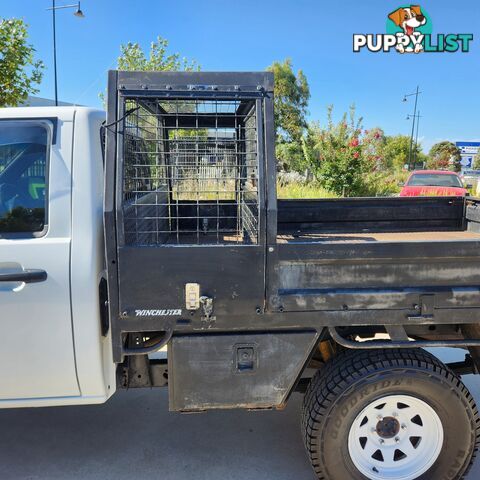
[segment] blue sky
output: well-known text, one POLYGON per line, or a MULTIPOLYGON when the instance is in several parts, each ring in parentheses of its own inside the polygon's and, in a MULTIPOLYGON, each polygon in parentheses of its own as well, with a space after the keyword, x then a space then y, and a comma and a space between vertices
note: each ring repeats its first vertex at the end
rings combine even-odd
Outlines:
MULTIPOLYGON (((311 87, 310 118, 325 121, 326 106, 334 103, 336 115, 340 115, 354 102, 366 128, 380 126, 389 134, 409 134, 411 126, 405 116, 413 111, 413 102, 402 103, 402 98, 419 84, 423 92, 418 103, 421 113, 420 136, 426 149, 439 140, 480 140, 480 93, 479 89, 480 61, 480 2, 476 0, 428 0, 419 3, 432 17, 433 33, 473 33, 475 37, 469 54, 434 53, 415 55, 406 55, 362 52, 356 55, 352 51, 352 33, 384 33, 387 15, 403 3, 389 0, 290 0, 135 0, 83 0, 81 4, 87 18, 79 19, 72 15, 73 9, 57 12, 57 27, 59 99, 86 105, 101 106, 97 93, 105 88, 106 70, 115 66, 121 42, 136 41, 146 47, 158 34, 169 40, 171 50, 198 61, 204 70, 262 70, 273 61, 290 57, 296 69, 303 69, 311 87)), ((5 17, 22 17, 30 26, 30 39, 48 68, 38 95, 53 98, 53 86, 51 13, 46 11, 52 0, 0 0, 0 16, 5 17)), ((57 6, 74 2, 57 0, 57 6)))

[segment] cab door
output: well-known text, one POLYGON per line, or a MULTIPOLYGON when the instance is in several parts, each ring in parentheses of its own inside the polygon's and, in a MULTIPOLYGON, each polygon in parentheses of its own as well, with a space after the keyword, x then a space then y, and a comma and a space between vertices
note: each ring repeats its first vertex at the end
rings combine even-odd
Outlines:
POLYGON ((80 395, 76 374, 70 301, 70 278, 71 198, 71 158, 73 122, 73 109, 69 119, 0 119, 0 408, 3 401, 72 396, 80 395))

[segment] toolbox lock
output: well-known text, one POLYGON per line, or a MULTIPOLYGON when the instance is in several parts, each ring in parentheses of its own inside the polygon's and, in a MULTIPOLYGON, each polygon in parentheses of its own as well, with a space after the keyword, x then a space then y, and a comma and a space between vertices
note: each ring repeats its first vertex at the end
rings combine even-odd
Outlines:
POLYGON ((255 347, 252 345, 236 345, 236 368, 237 372, 241 373, 246 372, 250 372, 254 371, 256 364, 256 356, 255 347))

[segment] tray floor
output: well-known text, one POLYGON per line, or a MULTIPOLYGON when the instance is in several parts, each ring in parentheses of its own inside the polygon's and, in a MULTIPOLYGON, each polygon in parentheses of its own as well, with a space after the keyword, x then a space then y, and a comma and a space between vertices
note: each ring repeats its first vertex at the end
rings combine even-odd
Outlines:
POLYGON ((277 243, 301 242, 310 243, 326 242, 345 243, 391 242, 425 242, 448 241, 457 241, 480 240, 480 233, 465 231, 433 231, 429 232, 401 232, 371 233, 308 233, 302 232, 285 235, 277 235, 277 243))

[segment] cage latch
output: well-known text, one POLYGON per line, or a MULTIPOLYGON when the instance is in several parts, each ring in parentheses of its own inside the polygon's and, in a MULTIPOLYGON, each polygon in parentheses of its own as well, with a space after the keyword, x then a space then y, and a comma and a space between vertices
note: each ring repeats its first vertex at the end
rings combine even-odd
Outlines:
POLYGON ((408 316, 408 320, 412 322, 416 322, 433 321, 435 313, 435 294, 422 294, 419 299, 419 303, 414 305, 414 309, 418 312, 416 315, 412 315, 408 316))
POLYGON ((209 297, 205 296, 201 296, 200 299, 200 304, 202 308, 203 312, 203 314, 202 321, 206 323, 210 326, 215 322, 216 318, 213 314, 214 308, 214 306, 213 299, 209 297))

